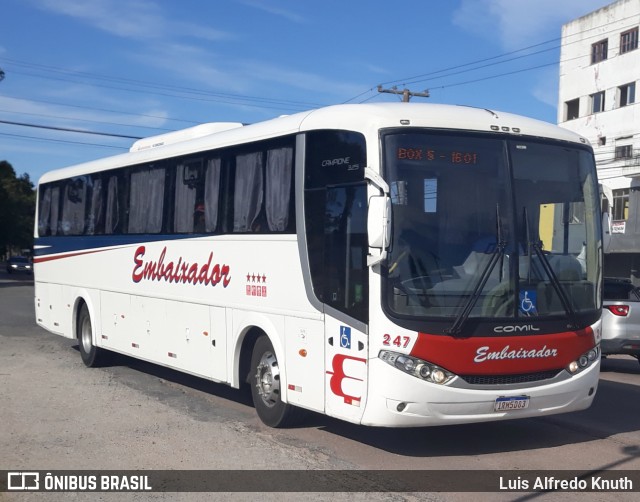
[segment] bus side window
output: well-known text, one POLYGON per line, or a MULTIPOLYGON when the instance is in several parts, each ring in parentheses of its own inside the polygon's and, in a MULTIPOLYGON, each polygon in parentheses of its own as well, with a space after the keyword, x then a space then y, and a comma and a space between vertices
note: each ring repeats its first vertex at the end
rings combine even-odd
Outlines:
POLYGON ((64 186, 62 206, 62 215, 60 221, 60 230, 63 235, 82 235, 84 232, 86 216, 85 214, 86 206, 87 185, 85 177, 76 177, 66 181, 64 186))
POLYGON ((120 226, 120 195, 119 197, 120 188, 117 175, 113 174, 108 177, 106 192, 105 222, 104 231, 105 234, 116 234, 120 226))
POLYGON ((221 170, 221 158, 214 158, 207 161, 204 179, 204 231, 209 233, 216 232, 218 228, 219 200, 220 196, 221 170))
POLYGON ((269 232, 283 232, 288 230, 291 222, 295 219, 291 217, 293 174, 293 147, 283 147, 267 150, 266 170, 265 213, 269 232))
POLYGON ((53 184, 45 185, 41 190, 39 205, 38 228, 38 233, 41 237, 45 236, 56 235, 58 227, 59 205, 59 195, 60 191, 59 186, 53 184))
POLYGON ((174 195, 173 232, 178 233, 215 233, 218 226, 219 203, 221 172, 221 158, 212 158, 210 159, 190 159, 178 163, 176 170, 174 195))
POLYGON ((259 219, 262 211, 264 192, 263 169, 263 155, 261 151, 236 156, 235 183, 233 211, 233 232, 242 233, 262 230, 262 223, 259 219))
POLYGON ((197 207, 196 203, 198 195, 198 191, 202 192, 201 186, 203 186, 202 159, 186 160, 179 162, 176 169, 174 209, 173 218, 173 231, 177 233, 190 233, 194 231, 196 220, 195 212, 197 207))
POLYGON ((151 165, 131 172, 130 186, 129 207, 128 233, 160 233, 162 229, 164 200, 165 168, 151 165))
POLYGON ((89 201, 89 207, 87 213, 85 228, 85 234, 90 235, 99 235, 104 233, 104 186, 102 177, 99 175, 94 175, 89 178, 89 186, 91 187, 89 201))

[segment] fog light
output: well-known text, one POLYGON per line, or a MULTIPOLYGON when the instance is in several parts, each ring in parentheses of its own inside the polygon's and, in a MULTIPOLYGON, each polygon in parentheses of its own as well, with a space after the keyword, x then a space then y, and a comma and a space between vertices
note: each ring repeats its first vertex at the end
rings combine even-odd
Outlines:
POLYGON ((576 361, 572 361, 569 365, 568 368, 571 373, 575 373, 577 372, 579 367, 577 362, 576 361))
POLYGON ((407 404, 403 402, 397 405, 397 411, 400 412, 401 412, 406 408, 407 404))

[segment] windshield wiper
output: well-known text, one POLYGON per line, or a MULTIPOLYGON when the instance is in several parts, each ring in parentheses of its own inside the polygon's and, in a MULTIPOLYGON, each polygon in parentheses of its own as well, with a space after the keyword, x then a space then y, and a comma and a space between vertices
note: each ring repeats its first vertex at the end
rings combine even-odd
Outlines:
POLYGON ((475 286, 473 291, 465 303, 462 309, 456 318, 453 325, 449 328, 444 331, 454 336, 460 335, 463 326, 468 319, 497 263, 504 255, 506 243, 503 239, 500 215, 499 204, 496 204, 496 246, 490 260, 484 268, 475 286))
POLYGON ((563 307, 569 319, 568 329, 577 329, 578 325, 576 318, 576 314, 570 301, 555 272, 551 266, 547 258, 542 250, 542 244, 541 240, 531 241, 530 234, 527 208, 523 207, 523 214, 529 257, 529 277, 531 272, 531 249, 533 249, 549 279, 560 300, 563 307))

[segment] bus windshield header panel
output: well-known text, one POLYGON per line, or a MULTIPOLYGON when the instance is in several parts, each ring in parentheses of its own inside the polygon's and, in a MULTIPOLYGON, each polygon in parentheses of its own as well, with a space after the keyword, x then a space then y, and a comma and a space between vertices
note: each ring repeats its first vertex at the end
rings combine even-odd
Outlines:
POLYGON ((443 321, 443 331, 455 334, 469 320, 516 319, 565 319, 576 328, 597 320, 599 305, 600 218, 597 185, 593 155, 588 148, 566 143, 525 138, 437 131, 388 132, 383 137, 384 174, 390 187, 392 203, 392 248, 383 271, 385 310, 400 323, 428 319, 443 321))

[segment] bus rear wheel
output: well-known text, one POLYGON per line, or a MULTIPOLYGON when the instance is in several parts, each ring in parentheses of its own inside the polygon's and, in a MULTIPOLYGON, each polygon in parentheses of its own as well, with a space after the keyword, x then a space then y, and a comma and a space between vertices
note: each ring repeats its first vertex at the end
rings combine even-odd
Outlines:
POLYGON ((253 403, 259 417, 264 424, 276 428, 289 426, 296 422, 299 417, 299 409, 282 401, 281 396, 281 382, 279 365, 272 344, 267 336, 263 335, 257 339, 252 352, 250 380, 253 403))
POLYGON ((77 337, 79 344, 79 350, 83 363, 88 367, 96 367, 101 365, 104 361, 104 351, 93 344, 93 336, 91 318, 86 304, 83 304, 79 312, 77 322, 77 337))

